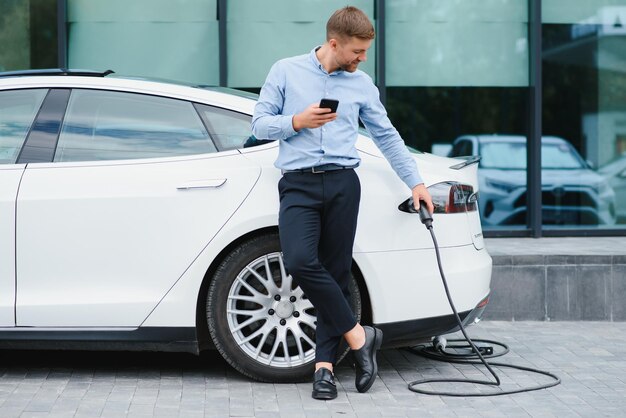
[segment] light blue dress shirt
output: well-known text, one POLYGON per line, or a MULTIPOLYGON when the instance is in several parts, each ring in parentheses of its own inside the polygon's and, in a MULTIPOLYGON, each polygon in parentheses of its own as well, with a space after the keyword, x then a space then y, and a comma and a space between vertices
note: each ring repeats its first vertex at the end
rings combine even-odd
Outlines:
POLYGON ((386 111, 379 98, 379 92, 369 75, 358 69, 353 73, 341 70, 328 73, 316 57, 317 47, 307 54, 281 60, 273 65, 261 90, 252 121, 252 130, 257 139, 279 140, 279 155, 274 166, 283 170, 293 170, 312 167, 331 163, 346 166, 357 165, 360 161, 355 145, 358 134, 360 118, 376 144, 403 182, 411 189, 422 182, 415 161, 388 117, 386 111), (337 119, 318 128, 304 129, 297 132, 293 129, 292 117, 314 103, 318 103, 323 98, 338 99, 337 119))

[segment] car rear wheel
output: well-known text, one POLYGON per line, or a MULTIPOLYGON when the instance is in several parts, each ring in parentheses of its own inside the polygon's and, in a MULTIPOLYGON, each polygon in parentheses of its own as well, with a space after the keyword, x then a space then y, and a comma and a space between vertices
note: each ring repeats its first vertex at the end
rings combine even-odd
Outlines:
MULTIPOLYGON (((315 338, 316 316, 315 309, 300 287, 295 284, 284 266, 277 233, 256 237, 236 247, 220 264, 209 287, 206 306, 207 321, 211 337, 216 347, 229 364, 243 374, 257 380, 273 382, 296 382, 310 379, 313 372, 315 353, 315 338)), ((353 277, 351 284, 351 304, 356 315, 360 319, 361 303, 358 286, 353 277)), ((341 352, 343 357, 348 351, 344 343, 341 352)))

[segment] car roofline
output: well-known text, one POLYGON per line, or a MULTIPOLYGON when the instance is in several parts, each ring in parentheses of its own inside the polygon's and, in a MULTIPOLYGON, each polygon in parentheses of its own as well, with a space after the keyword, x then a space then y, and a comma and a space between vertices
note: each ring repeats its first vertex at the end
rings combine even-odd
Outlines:
POLYGON ((0 78, 15 77, 44 76, 73 76, 96 77, 105 77, 116 72, 110 69, 103 71, 85 69, 78 69, 56 68, 51 68, 49 69, 34 69, 11 71, 0 72, 0 78))
POLYGON ((85 69, 50 68, 48 69, 35 69, 23 70, 0 72, 0 78, 18 78, 41 77, 52 77, 65 76, 72 77, 101 78, 107 77, 123 80, 128 80, 167 84, 175 86, 179 86, 195 88, 217 92, 236 96, 242 98, 254 100, 258 100, 258 94, 232 88, 214 85, 206 84, 156 77, 126 75, 118 74, 114 71, 109 69, 104 71, 85 69))

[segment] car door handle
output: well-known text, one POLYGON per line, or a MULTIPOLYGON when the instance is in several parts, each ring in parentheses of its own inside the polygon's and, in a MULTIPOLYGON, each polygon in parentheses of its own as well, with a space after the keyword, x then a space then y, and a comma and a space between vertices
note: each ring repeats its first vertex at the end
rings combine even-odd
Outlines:
POLYGON ((182 184, 176 187, 179 190, 199 189, 206 188, 218 188, 225 184, 227 180, 225 177, 220 179, 210 179, 191 181, 182 184))

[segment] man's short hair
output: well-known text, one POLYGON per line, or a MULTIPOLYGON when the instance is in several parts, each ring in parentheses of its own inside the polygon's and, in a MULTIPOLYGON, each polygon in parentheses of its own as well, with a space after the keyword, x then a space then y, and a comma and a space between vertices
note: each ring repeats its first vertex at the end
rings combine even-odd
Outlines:
POLYGON ((342 39, 356 37, 360 39, 369 40, 374 39, 375 35, 375 31, 373 26, 366 14, 356 7, 351 6, 347 6, 334 12, 328 21, 326 26, 327 36, 327 40, 340 38, 342 39))

